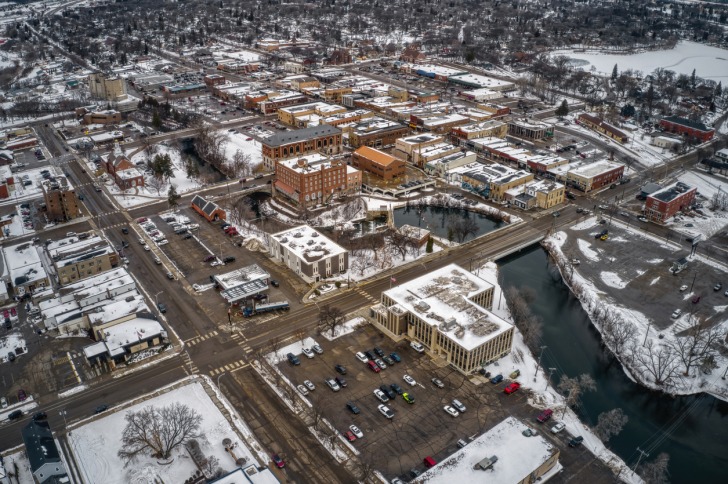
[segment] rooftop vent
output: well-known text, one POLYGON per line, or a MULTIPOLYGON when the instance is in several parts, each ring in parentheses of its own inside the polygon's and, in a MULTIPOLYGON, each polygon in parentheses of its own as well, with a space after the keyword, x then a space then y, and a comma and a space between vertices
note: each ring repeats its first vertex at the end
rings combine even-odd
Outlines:
POLYGON ((414 308, 421 312, 427 311, 430 309, 430 305, 428 304, 424 301, 421 300, 414 304, 414 308))

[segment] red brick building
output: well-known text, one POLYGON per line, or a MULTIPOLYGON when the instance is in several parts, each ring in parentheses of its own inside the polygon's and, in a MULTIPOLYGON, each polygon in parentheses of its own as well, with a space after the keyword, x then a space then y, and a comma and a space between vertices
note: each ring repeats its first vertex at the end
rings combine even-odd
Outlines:
POLYGON ((361 172, 347 165, 343 159, 330 159, 319 154, 313 154, 306 157, 280 161, 276 165, 276 170, 273 195, 275 199, 282 197, 289 202, 300 207, 309 207, 328 202, 336 194, 359 191, 361 184, 361 172))
POLYGON ((226 79, 223 75, 217 74, 209 74, 204 77, 203 80, 206 86, 210 87, 225 84, 226 79))
POLYGON ((352 153, 352 164, 353 166, 374 174, 384 179, 388 180, 405 175, 405 162, 401 160, 376 149, 365 146, 362 146, 352 153))
POLYGON ((226 220, 226 211, 213 202, 205 200, 202 196, 196 195, 191 202, 191 208, 210 222, 221 220, 226 220))
POLYGON ((651 220, 659 222, 664 222, 679 212, 690 207, 695 200, 697 189, 682 182, 676 182, 676 183, 656 191, 647 196, 645 204, 645 217, 651 220))
POLYGON ((606 136, 611 138, 620 143, 626 143, 629 139, 625 133, 613 126, 605 122, 597 117, 582 113, 577 119, 578 123, 606 136))
POLYGON ((124 155, 114 152, 109 155, 105 164, 105 171, 112 177, 119 188, 125 190, 137 187, 143 187, 145 182, 143 173, 124 155))
POLYGON ((714 137, 715 130, 706 126, 705 124, 698 122, 691 121, 687 119, 675 116, 671 116, 662 119, 660 122, 660 126, 666 131, 683 135, 690 137, 694 137, 703 142, 708 141, 714 137))
POLYGON ((263 163, 266 168, 270 170, 274 169, 277 162, 293 158, 298 158, 310 154, 320 152, 328 155, 339 154, 342 149, 342 133, 341 129, 326 124, 294 131, 279 132, 261 142, 263 163))

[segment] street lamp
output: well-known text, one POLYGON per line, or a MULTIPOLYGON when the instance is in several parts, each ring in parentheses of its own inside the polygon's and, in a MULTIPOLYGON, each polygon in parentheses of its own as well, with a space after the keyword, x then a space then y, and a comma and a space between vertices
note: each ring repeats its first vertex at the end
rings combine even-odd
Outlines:
POLYGON ((550 382, 550 379, 553 373, 556 369, 557 368, 549 368, 547 377, 545 390, 547 390, 550 382))
POLYGON ((534 382, 536 381, 537 375, 538 372, 540 368, 540 364, 544 349, 548 348, 547 347, 546 345, 540 347, 541 349, 540 354, 538 359, 536 371, 534 377, 534 382))
POLYGON ((154 295, 155 301, 155 305, 156 303, 157 308, 159 308, 158 297, 158 295, 163 293, 165 291, 159 291, 154 295))
POLYGON ((67 432, 68 428, 66 418, 67 411, 64 409, 59 412, 59 415, 63 416, 64 423, 64 427, 66 430, 67 432))

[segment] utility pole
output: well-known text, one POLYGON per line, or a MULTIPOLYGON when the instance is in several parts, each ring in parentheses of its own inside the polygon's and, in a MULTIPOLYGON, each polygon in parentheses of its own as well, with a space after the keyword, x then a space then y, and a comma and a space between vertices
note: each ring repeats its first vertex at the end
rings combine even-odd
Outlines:
POLYGON ((694 276, 693 280, 691 284, 690 291, 692 293, 694 285, 697 275, 697 269, 694 274, 694 276))
POLYGON ((651 324, 651 320, 648 319, 648 324, 646 332, 644 341, 643 342, 643 348, 646 344, 646 342, 649 331, 651 324))
POLYGON ((547 377, 545 390, 547 390, 550 382, 550 379, 553 373, 556 369, 557 368, 549 368, 547 377))
POLYGON ((633 473, 634 471, 636 474, 636 470, 643 457, 649 457, 649 454, 643 451, 638 447, 637 446, 637 450, 640 454, 640 458, 639 456, 638 460, 633 469, 633 473))
POLYGON ((548 348, 547 347, 546 345, 540 347, 541 349, 540 354, 538 359, 536 371, 534 375, 534 382, 536 381, 537 375, 538 372, 540 368, 540 364, 544 349, 548 348))

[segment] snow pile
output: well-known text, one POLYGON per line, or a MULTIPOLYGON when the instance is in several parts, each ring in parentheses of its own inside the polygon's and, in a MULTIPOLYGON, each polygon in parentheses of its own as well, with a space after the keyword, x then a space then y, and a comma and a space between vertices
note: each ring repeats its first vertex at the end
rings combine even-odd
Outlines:
POLYGON ((625 281, 621 279, 619 275, 614 272, 604 271, 600 273, 600 277, 605 284, 609 286, 614 288, 621 289, 625 288, 629 281, 625 281))

